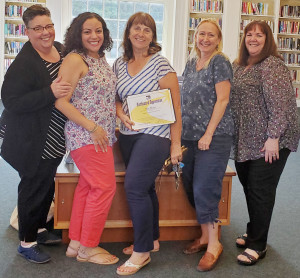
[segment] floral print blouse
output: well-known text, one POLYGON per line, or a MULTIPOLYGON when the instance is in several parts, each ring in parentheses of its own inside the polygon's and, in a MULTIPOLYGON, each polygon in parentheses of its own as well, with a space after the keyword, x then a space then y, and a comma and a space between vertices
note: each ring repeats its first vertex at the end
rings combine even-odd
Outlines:
MULTIPOLYGON (((199 71, 196 70, 196 58, 189 61, 187 63, 183 74, 184 78, 181 90, 182 118, 182 123, 183 127, 182 132, 182 138, 186 140, 198 140, 203 136, 206 131, 207 126, 211 118, 217 98, 215 87, 216 84, 223 81, 232 81, 232 68, 230 63, 223 55, 217 54, 211 60, 208 66, 199 71)), ((226 134, 232 136, 233 134, 233 121, 230 110, 230 106, 228 104, 225 112, 214 133, 214 135, 221 135, 226 134)))
MULTIPOLYGON (((97 59, 79 53, 89 67, 88 73, 82 78, 78 82, 70 101, 85 117, 93 121, 103 128, 107 132, 107 136, 109 140, 109 147, 116 141, 115 132, 116 115, 115 100, 115 91, 117 79, 111 68, 107 62, 105 56, 97 59)), ((90 133, 87 130, 71 121, 67 121, 65 127, 66 145, 68 150, 74 150, 93 143, 90 133)))
POLYGON ((234 74, 231 98, 231 107, 235 125, 234 148, 234 159, 239 162, 258 159, 264 156, 264 152, 260 152, 268 138, 279 138, 279 149, 286 148, 296 152, 299 141, 299 130, 296 100, 293 89, 289 71, 282 60, 274 56, 270 56, 263 61, 245 70, 245 66, 233 65, 234 74))

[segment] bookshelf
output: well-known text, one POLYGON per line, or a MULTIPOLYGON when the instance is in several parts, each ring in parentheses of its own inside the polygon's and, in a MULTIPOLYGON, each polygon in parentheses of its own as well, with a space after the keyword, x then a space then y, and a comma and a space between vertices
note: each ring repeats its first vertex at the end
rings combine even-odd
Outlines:
POLYGON ((28 39, 25 33, 25 27, 22 20, 22 16, 27 7, 37 3, 41 4, 46 5, 46 0, 27 0, 23 1, 19 0, 11 1, 5 0, 7 1, 1 1, 0 12, 0 19, 1 25, 5 28, 1 28, 0 35, 1 39, 0 42, 1 46, 0 55, 0 62, 1 70, 0 81, 2 85, 2 83, 5 72, 28 39))
POLYGON ((216 20, 219 24, 222 29, 223 6, 223 1, 225 0, 214 0, 210 1, 206 0, 190 0, 189 3, 189 9, 188 32, 188 52, 189 54, 193 46, 194 36, 194 31, 197 26, 201 21, 203 19, 208 18, 212 18, 216 20))
POLYGON ((280 5, 278 23, 278 32, 277 36, 278 44, 278 48, 280 53, 283 57, 286 64, 290 70, 297 99, 297 103, 300 107, 300 0, 281 0, 280 5))

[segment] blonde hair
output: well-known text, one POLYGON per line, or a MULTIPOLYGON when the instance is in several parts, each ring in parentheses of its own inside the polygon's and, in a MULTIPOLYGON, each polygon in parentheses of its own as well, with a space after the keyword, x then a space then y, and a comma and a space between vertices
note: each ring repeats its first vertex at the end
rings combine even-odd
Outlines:
POLYGON ((227 60, 228 58, 222 51, 223 48, 222 31, 219 25, 215 19, 204 19, 199 23, 195 29, 193 47, 188 59, 191 60, 195 58, 201 58, 201 53, 198 47, 197 46, 197 39, 196 39, 199 29, 200 26, 205 23, 210 23, 214 25, 217 29, 217 34, 219 39, 220 39, 219 43, 216 48, 216 49, 205 63, 204 68, 207 68, 211 60, 214 56, 218 54, 223 55, 227 60))

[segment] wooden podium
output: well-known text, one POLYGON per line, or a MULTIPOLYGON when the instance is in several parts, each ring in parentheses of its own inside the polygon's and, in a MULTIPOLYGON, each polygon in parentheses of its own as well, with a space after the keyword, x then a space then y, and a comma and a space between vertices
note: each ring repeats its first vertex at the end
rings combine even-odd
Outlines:
MULTIPOLYGON (((201 235, 200 225, 197 222, 194 208, 189 203, 182 184, 176 190, 174 173, 168 174, 164 173, 159 177, 157 177, 156 182, 157 193, 160 206, 159 222, 160 228, 160 240, 164 241, 173 240, 191 240, 201 235)), ((129 242, 133 241, 133 235, 132 224, 129 213, 124 187, 125 168, 123 163, 118 144, 117 142, 113 147, 114 152, 116 177, 117 188, 101 239, 101 242, 129 242)), ((74 193, 79 177, 79 171, 74 164, 67 164, 63 161, 58 169, 55 180, 55 202, 54 229, 63 229, 63 243, 69 243, 68 231, 74 193)), ((230 211, 231 197, 232 177, 237 174, 228 166, 223 181, 223 186, 221 199, 219 205, 219 218, 222 225, 229 225, 230 221, 230 211)), ((219 228, 219 236, 221 231, 219 228)))

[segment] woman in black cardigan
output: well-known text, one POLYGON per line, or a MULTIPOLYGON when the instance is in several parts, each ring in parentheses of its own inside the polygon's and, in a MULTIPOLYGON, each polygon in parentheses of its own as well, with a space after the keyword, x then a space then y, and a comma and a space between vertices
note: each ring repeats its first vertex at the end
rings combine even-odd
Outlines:
POLYGON ((44 263, 49 261, 50 257, 39 249, 37 242, 37 230, 45 227, 47 216, 54 193, 54 176, 65 152, 64 131, 64 126, 66 119, 61 113, 54 108, 54 103, 56 99, 67 95, 71 90, 70 84, 60 81, 57 75, 62 59, 60 52, 61 44, 54 42, 55 33, 49 10, 41 5, 33 5, 26 10, 23 15, 23 20, 26 27, 26 34, 29 39, 7 71, 2 87, 1 95, 5 109, 2 116, 5 132, 1 152, 1 156, 19 173, 21 180, 18 187, 19 238, 21 242, 18 248, 18 253, 30 261, 36 263, 44 263))

